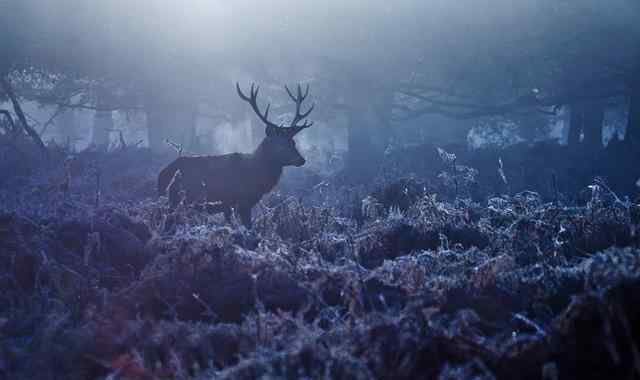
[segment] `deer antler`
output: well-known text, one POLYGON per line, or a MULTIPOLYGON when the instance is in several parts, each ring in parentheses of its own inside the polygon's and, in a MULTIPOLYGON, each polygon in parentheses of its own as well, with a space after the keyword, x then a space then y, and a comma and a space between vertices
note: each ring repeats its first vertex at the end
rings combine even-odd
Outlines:
POLYGON ((254 111, 263 122, 269 127, 278 128, 278 125, 269 121, 268 116, 270 108, 270 104, 269 103, 263 115, 260 110, 257 104, 257 98, 260 87, 252 83, 250 91, 250 96, 248 97, 243 93, 237 81, 236 87, 238 94, 240 98, 249 103, 254 111))
POLYGON ((313 125, 313 123, 305 120, 302 125, 298 125, 299 122, 307 118, 309 114, 314 110, 315 104, 312 104, 310 108, 305 112, 301 114, 301 110, 302 102, 308 97, 309 91, 309 85, 307 84, 304 94, 300 85, 299 83, 297 86, 297 93, 295 97, 292 92, 285 84, 285 89, 290 98, 295 102, 296 106, 295 115, 290 125, 290 130, 291 136, 295 135, 302 130, 309 127, 313 125))
POLYGON ((259 87, 254 84, 251 85, 250 93, 249 97, 245 95, 240 88, 239 83, 236 83, 236 88, 240 98, 249 103, 257 115, 267 126, 268 133, 276 132, 283 133, 290 137, 292 137, 302 130, 311 127, 314 123, 305 120, 313 110, 315 105, 314 104, 305 112, 300 113, 302 104, 309 94, 309 85, 307 85, 304 94, 299 83, 297 86, 297 94, 294 96, 293 92, 285 85, 285 89, 290 98, 293 100, 296 106, 295 115, 289 127, 287 128, 283 128, 268 120, 268 116, 270 108, 270 104, 268 104, 264 113, 261 112, 257 104, 257 98, 259 91, 259 87), (304 124, 299 124, 299 123, 304 120, 304 124))

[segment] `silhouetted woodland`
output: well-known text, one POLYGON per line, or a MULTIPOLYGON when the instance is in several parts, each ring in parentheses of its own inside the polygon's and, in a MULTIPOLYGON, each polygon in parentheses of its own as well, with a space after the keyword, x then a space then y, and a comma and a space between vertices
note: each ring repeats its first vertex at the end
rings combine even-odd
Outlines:
POLYGON ((233 3, 190 1, 91 2, 68 0, 45 5, 36 0, 0 1, 0 379, 397 379, 640 379, 640 23, 640 6, 635 1, 460 1, 329 1, 322 3, 277 0, 262 10, 248 0, 233 3))

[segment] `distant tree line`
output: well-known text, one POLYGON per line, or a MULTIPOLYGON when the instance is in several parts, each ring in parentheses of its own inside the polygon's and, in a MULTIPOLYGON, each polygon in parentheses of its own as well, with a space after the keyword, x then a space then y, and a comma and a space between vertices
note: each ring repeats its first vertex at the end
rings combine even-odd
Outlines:
MULTIPOLYGON (((48 5, 36 0, 20 0, 0 4, 0 100, 12 105, 0 117, 44 149, 44 144, 21 110, 20 103, 26 99, 56 108, 55 117, 72 108, 95 111, 93 142, 97 147, 108 143, 108 131, 113 128, 113 111, 144 113, 147 125, 149 146, 158 153, 167 150, 167 140, 189 147, 196 145, 195 125, 199 116, 236 123, 249 116, 232 93, 234 80, 257 80, 263 83, 277 113, 291 112, 270 88, 297 82, 312 83, 318 107, 316 116, 329 124, 342 119, 349 131, 347 165, 364 169, 380 158, 390 140, 408 130, 404 127, 433 128, 424 119, 436 114, 450 120, 475 121, 498 117, 521 121, 530 118, 535 123, 519 122, 520 128, 529 129, 564 108, 570 110, 568 144, 587 149, 601 149, 605 109, 623 105, 628 111, 625 140, 630 143, 640 141, 640 5, 633 0, 562 2, 548 0, 533 2, 491 1, 482 7, 476 2, 354 2, 348 6, 336 0, 312 7, 301 3, 294 10, 286 0, 274 1, 268 9, 259 9, 249 0, 201 9, 187 1, 170 9, 152 0, 95 2, 65 0, 48 5)), ((472 123, 452 123, 461 139, 466 136, 472 123)))

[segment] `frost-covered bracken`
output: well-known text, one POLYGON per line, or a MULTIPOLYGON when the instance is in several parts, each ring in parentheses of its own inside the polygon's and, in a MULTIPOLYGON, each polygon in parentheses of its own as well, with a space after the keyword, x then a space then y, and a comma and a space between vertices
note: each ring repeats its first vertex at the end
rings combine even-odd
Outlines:
POLYGON ((640 379, 640 0, 473 0, 268 0, 108 0, 0 0, 0 380, 427 379, 449 380, 494 379, 640 379))
POLYGON ((171 209, 166 198, 153 199, 153 170, 140 165, 128 172, 108 170, 118 161, 146 155, 144 149, 110 153, 84 152, 60 161, 61 165, 23 181, 14 180, 2 191, 3 209, 0 215, 0 242, 3 292, 0 301, 0 373, 7 378, 125 378, 129 379, 298 378, 515 378, 563 378, 569 376, 625 376, 635 372, 639 317, 635 302, 640 286, 640 253, 638 249, 638 205, 621 200, 598 179, 585 206, 570 206, 544 199, 533 191, 495 197, 482 204, 459 196, 452 181, 442 180, 452 196, 434 194, 413 180, 402 181, 403 191, 393 192, 394 182, 378 182, 350 207, 342 189, 329 181, 313 189, 323 194, 283 194, 280 188, 257 206, 253 230, 183 204, 171 209), (96 167, 101 168, 101 189, 96 189, 96 167), (49 186, 68 177, 68 188, 49 186), (125 189, 140 188, 137 198, 125 189))

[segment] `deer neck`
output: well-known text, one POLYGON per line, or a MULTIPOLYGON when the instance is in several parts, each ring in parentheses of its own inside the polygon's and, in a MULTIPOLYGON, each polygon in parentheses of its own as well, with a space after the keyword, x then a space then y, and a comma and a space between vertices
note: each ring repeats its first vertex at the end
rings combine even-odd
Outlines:
POLYGON ((275 161, 269 153, 264 140, 255 150, 252 154, 252 158, 258 167, 264 170, 264 174, 271 175, 277 177, 276 180, 279 178, 282 173, 283 169, 283 165, 275 161))

